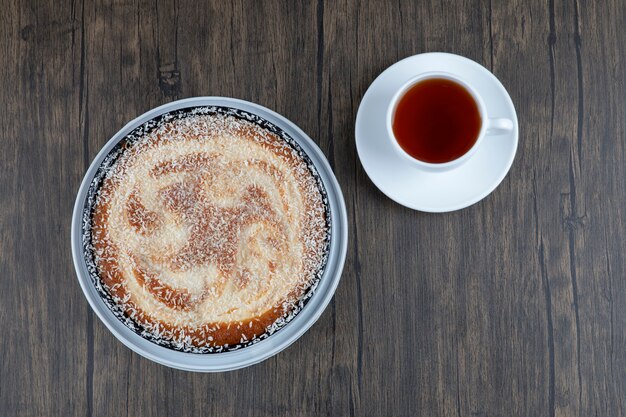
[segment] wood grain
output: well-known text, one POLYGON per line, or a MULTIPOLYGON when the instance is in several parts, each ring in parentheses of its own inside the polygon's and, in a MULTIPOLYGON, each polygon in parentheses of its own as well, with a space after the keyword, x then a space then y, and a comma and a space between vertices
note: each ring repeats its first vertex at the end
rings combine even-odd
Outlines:
POLYGON ((64 8, 50 1, 1 0, 0 27, 1 78, 0 101, 0 326, 0 415, 158 416, 165 415, 320 416, 626 416, 626 40, 626 9, 624 1, 422 1, 212 1, 74 0, 64 8), (265 105, 293 120, 319 144, 336 172, 347 202, 351 236, 345 270, 334 300, 314 327, 288 350, 254 367, 229 373, 205 375, 172 370, 144 359, 118 343, 91 311, 75 279, 69 244, 71 210, 80 181, 96 152, 126 122, 149 109, 172 100, 199 95, 233 96, 265 105), (458 212, 436 215, 415 212, 393 203, 374 187, 359 164, 354 144, 354 121, 361 97, 380 71, 403 57, 427 51, 445 51, 464 55, 488 67, 505 84, 516 106, 521 127, 518 153, 511 172, 494 193, 476 205, 458 212))

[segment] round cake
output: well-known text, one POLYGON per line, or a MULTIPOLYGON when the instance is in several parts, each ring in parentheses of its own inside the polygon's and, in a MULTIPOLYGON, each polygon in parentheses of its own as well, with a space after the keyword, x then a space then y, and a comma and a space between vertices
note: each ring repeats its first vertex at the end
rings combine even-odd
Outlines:
POLYGON ((143 336, 162 344, 185 351, 219 351, 251 344, 274 332, 295 315, 311 292, 323 268, 329 241, 328 211, 321 182, 307 157, 297 145, 263 125, 239 115, 211 112, 189 112, 177 117, 162 117, 159 122, 135 132, 130 141, 122 141, 97 182, 89 216, 89 245, 96 275, 112 306, 143 336))

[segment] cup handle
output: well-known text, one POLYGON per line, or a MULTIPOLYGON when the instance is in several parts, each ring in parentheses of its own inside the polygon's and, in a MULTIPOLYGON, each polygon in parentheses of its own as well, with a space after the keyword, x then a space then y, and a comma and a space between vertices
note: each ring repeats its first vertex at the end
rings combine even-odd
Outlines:
POLYGON ((513 123, 511 119, 501 118, 490 118, 487 122, 486 135, 500 135, 508 133, 513 130, 513 123))

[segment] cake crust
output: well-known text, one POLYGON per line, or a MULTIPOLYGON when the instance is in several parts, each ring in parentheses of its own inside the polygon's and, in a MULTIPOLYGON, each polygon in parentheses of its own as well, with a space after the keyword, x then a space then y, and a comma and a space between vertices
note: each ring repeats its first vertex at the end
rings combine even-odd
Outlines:
POLYGON ((232 116, 199 114, 167 122, 128 147, 108 170, 98 190, 91 220, 91 237, 96 268, 103 286, 126 316, 154 338, 165 340, 182 349, 225 346, 244 344, 267 332, 272 325, 289 314, 312 284, 324 262, 329 238, 327 211, 321 191, 309 165, 294 148, 279 136, 253 123, 232 116))

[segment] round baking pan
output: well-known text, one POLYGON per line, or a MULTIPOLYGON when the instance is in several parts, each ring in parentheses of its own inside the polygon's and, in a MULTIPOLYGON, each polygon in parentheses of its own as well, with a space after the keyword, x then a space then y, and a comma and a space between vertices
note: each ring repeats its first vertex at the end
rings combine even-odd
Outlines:
POLYGON ((347 249, 347 216, 344 200, 338 183, 324 155, 312 140, 294 124, 282 116, 262 106, 241 100, 221 97, 197 97, 172 102, 149 111, 129 123, 110 139, 94 159, 86 173, 78 192, 72 218, 71 242, 73 259, 78 279, 86 298, 94 311, 106 326, 123 344, 144 357, 167 366, 190 371, 215 372, 238 369, 255 364, 276 354, 289 346, 307 331, 317 320, 330 301, 340 280, 347 249), (115 312, 102 294, 102 288, 98 288, 94 270, 89 268, 85 242, 85 223, 89 215, 88 209, 93 205, 93 183, 103 164, 115 150, 118 143, 141 128, 168 115, 193 110, 213 112, 227 110, 238 117, 244 118, 277 133, 285 139, 297 145, 310 161, 325 193, 329 215, 330 237, 326 262, 320 274, 319 280, 313 284, 310 295, 299 312, 278 331, 253 344, 238 349, 214 353, 195 353, 179 351, 156 343, 144 337, 123 322, 123 317, 115 312))

